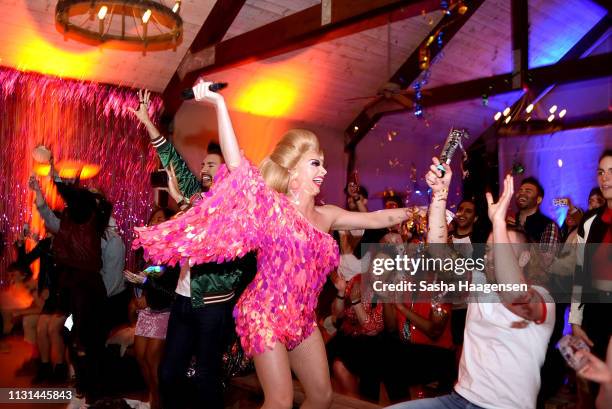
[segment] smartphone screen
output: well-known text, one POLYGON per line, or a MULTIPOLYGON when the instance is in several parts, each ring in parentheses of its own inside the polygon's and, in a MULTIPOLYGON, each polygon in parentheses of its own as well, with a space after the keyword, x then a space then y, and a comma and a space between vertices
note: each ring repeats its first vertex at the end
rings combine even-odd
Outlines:
POLYGON ((65 322, 64 327, 68 329, 68 331, 72 331, 71 330, 73 326, 73 317, 71 313, 67 318, 65 322))

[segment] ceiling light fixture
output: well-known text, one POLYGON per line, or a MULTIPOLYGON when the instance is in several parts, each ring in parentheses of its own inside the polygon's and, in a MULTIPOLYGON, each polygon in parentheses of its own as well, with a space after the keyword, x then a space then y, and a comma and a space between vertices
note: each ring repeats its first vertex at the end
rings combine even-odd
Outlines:
POLYGON ((159 0, 59 0, 56 7, 55 16, 56 26, 66 39, 71 39, 91 45, 103 45, 107 47, 133 51, 154 51, 172 49, 176 51, 177 46, 182 41, 183 31, 183 21, 179 14, 181 2, 177 0, 172 8, 167 7, 159 0), (99 22, 94 21, 97 13, 99 22))

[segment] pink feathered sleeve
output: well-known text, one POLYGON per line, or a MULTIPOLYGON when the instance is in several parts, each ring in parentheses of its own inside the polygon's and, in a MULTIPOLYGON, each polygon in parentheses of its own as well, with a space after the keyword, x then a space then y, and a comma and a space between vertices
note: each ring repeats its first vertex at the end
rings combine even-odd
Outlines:
POLYGON ((152 227, 136 227, 137 237, 133 243, 134 248, 143 247, 146 258, 156 263, 173 265, 188 258, 190 265, 212 262, 222 262, 246 255, 250 251, 259 248, 266 239, 265 227, 278 207, 278 194, 267 187, 258 170, 243 156, 240 166, 230 173, 225 165, 219 169, 213 185, 192 208, 177 218, 152 227))

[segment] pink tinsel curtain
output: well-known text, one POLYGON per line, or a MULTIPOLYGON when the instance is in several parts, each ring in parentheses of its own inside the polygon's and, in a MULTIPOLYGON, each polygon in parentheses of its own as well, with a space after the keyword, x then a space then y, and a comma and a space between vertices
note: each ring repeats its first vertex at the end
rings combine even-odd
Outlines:
MULTIPOLYGON (((108 85, 69 80, 0 67, 0 166, 2 180, 0 186, 0 241, 0 287, 6 280, 5 273, 7 265, 13 260, 12 244, 22 226, 32 218, 32 196, 27 186, 27 181, 33 169, 32 149, 40 143, 50 147, 56 160, 77 160, 99 165, 101 169, 98 175, 91 179, 83 181, 83 185, 100 189, 114 203, 114 214, 128 249, 133 238, 133 227, 144 224, 152 208, 152 192, 149 181, 149 174, 156 168, 156 158, 144 129, 126 108, 139 106, 136 90, 108 85)), ((151 114, 156 120, 161 110, 161 100, 156 96, 150 106, 151 114)), ((128 254, 128 266, 133 263, 133 255, 131 250, 128 254)))

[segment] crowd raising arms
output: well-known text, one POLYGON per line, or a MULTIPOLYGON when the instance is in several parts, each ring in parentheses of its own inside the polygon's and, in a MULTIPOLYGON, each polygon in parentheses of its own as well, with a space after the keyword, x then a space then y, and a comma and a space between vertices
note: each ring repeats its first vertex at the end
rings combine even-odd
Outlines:
MULTIPOLYGON (((487 192, 488 214, 493 226, 493 230, 487 242, 488 249, 488 263, 494 262, 495 280, 501 284, 521 284, 526 282, 522 270, 529 261, 529 250, 516 232, 508 231, 506 219, 507 211, 514 193, 514 178, 508 174, 504 180, 504 186, 499 201, 495 203, 491 194, 487 192)), ((429 208, 429 222, 428 243, 447 243, 447 226, 445 218, 445 213, 449 188, 452 176, 452 169, 446 164, 442 164, 445 170, 444 174, 437 168, 440 163, 439 158, 432 158, 433 163, 425 178, 432 191, 432 201, 429 208)), ((500 295, 507 308, 525 320, 538 322, 545 317, 545 312, 542 299, 538 292, 531 288, 526 292, 515 291, 511 292, 501 292, 500 295)))

